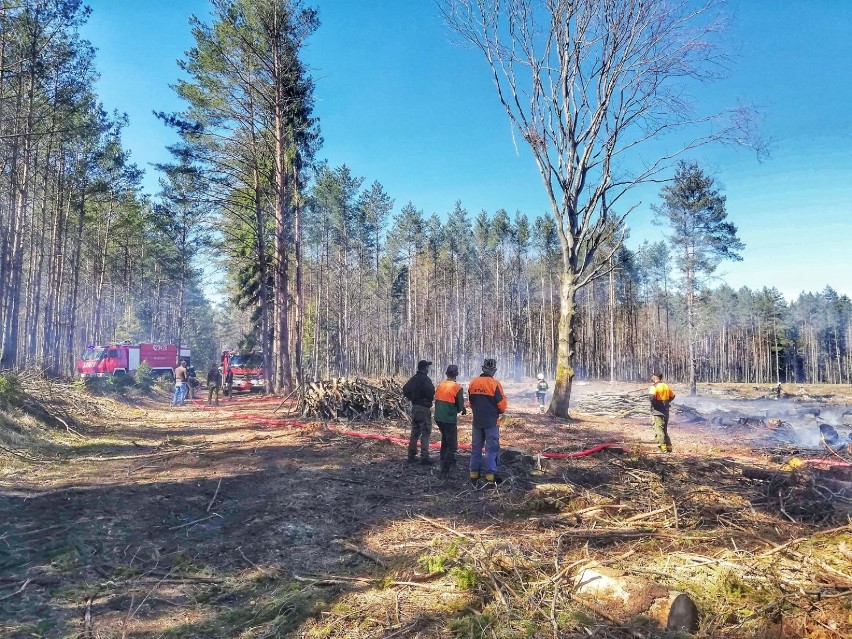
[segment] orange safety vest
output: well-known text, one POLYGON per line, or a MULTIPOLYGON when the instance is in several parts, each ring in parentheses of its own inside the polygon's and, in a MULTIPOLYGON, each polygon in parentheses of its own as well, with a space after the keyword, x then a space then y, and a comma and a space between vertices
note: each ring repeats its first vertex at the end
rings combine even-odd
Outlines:
POLYGON ((650 393, 656 400, 663 401, 670 401, 674 399, 676 395, 670 387, 663 382, 660 382, 651 387, 650 393))
POLYGON ((435 400, 447 402, 453 404, 455 403, 458 392, 462 388, 461 384, 451 380, 443 380, 437 387, 435 393, 435 400))
POLYGON ((490 376, 483 375, 474 379, 470 382, 468 390, 473 416, 473 423, 475 427, 487 428, 496 426, 499 415, 505 413, 507 406, 507 398, 500 382, 490 376))
POLYGON ((669 402, 675 398, 675 393, 668 385, 661 381, 650 388, 649 392, 651 403, 651 411, 652 415, 660 415, 668 418, 669 408, 669 402))

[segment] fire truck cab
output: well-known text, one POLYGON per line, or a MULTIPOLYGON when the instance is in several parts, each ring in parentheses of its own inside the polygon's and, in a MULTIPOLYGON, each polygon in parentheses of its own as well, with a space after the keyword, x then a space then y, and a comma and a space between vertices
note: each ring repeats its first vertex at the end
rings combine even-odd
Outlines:
POLYGON ((222 364, 220 369, 222 374, 223 386, 226 392, 233 390, 254 391, 266 391, 266 378, 263 363, 263 355, 261 351, 253 351, 246 353, 241 353, 230 351, 223 351, 221 357, 222 364), (232 375, 232 381, 230 387, 227 382, 229 371, 232 375))

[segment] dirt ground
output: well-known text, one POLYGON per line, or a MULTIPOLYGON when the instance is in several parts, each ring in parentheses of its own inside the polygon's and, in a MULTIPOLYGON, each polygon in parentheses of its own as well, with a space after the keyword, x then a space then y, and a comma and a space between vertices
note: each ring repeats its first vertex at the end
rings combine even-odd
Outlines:
MULTIPOLYGON (((0 637, 178 638, 201 637, 677 637, 643 619, 624 621, 605 607, 578 599, 572 581, 580 567, 594 561, 689 594, 699 607, 701 637, 852 637, 852 534, 847 451, 755 448, 748 437, 703 421, 672 420, 673 455, 656 453, 648 419, 572 414, 570 421, 537 414, 530 380, 505 384, 511 408, 501 432, 501 446, 520 450, 503 464, 507 480, 494 490, 471 485, 466 476, 467 452, 460 451, 454 476, 442 481, 436 467, 405 464, 405 449, 398 444, 344 435, 323 423, 297 424, 277 402, 244 396, 211 410, 199 405, 170 409, 166 398, 101 402, 106 408, 77 433, 50 437, 38 448, 0 456, 0 637), (617 447, 579 458, 545 459, 536 454, 583 451, 604 442, 617 447), (744 476, 747 468, 765 469, 767 479, 744 476)), ((852 387, 785 387, 785 394, 841 405, 852 402, 852 387)), ((405 423, 347 424, 347 430, 405 438, 405 423)), ((577 384, 574 397, 636 391, 637 384, 577 384)), ((700 388, 702 394, 729 393, 761 397, 767 388, 730 385, 700 388)), ((469 443, 470 416, 461 418, 459 443, 469 443)))

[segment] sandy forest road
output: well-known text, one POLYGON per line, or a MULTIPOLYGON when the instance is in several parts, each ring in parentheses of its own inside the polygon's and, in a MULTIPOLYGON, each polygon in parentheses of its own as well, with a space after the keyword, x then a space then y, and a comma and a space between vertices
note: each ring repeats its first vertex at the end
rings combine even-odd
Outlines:
MULTIPOLYGON (((536 483, 566 481, 577 497, 562 505, 575 509, 608 499, 639 513, 652 511, 653 491, 662 489, 658 477, 682 473, 675 460, 623 460, 606 453, 579 460, 547 462, 542 476, 511 467, 509 481, 498 491, 473 491, 464 477, 465 454, 454 480, 442 483, 431 468, 404 465, 404 449, 396 444, 340 436, 318 424, 299 429, 258 423, 254 415, 275 419, 270 402, 240 401, 211 412, 192 407, 170 411, 151 404, 121 408, 60 463, 35 464, 5 475, 0 486, 0 510, 4 515, 0 536, 0 635, 14 637, 258 637, 308 633, 312 636, 345 636, 333 629, 343 624, 350 636, 450 636, 449 623, 483 606, 475 588, 462 588, 436 566, 444 560, 464 569, 482 568, 482 557, 464 564, 450 549, 456 544, 527 543, 551 563, 553 532, 542 528, 538 512, 560 507, 537 493, 536 483), (622 486, 626 494, 615 494, 625 470, 649 486, 622 486)), ((577 450, 603 442, 653 441, 646 421, 590 419, 565 424, 533 414, 532 398, 521 397, 522 388, 506 384, 514 408, 502 440, 528 450, 577 450)), ((723 456, 749 456, 748 448, 728 446, 722 437, 708 448, 707 434, 693 427, 672 432, 678 449, 690 454, 689 464, 717 476, 714 446, 727 446, 723 456)), ((784 520, 769 506, 757 523, 771 531, 770 545, 794 537, 808 528, 784 520)), ((670 488, 694 492, 707 479, 699 474, 679 478, 670 488)), ((404 437, 405 425, 370 425, 365 430, 404 437)), ((461 441, 469 441, 464 422, 461 441)))

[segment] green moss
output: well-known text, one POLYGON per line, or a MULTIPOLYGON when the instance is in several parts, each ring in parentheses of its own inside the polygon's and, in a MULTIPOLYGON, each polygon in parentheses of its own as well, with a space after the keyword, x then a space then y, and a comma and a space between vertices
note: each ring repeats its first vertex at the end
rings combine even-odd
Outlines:
POLYGON ((70 573, 76 571, 79 567, 81 562, 78 550, 74 547, 70 547, 59 552, 51 556, 49 563, 53 571, 57 573, 64 574, 70 573))
POLYGON ((481 613, 473 613, 450 621, 449 626, 450 632, 455 636, 461 638, 490 636, 490 632, 496 622, 496 618, 488 613, 483 612, 481 613))
POLYGON ((460 548, 458 543, 454 542, 444 549, 422 556, 417 560, 420 568, 428 573, 444 573, 448 572, 460 555, 460 548))
POLYGON ((476 572, 472 569, 468 567, 457 566, 452 568, 450 574, 455 580, 459 588, 465 590, 473 589, 478 582, 478 577, 476 572))

